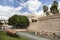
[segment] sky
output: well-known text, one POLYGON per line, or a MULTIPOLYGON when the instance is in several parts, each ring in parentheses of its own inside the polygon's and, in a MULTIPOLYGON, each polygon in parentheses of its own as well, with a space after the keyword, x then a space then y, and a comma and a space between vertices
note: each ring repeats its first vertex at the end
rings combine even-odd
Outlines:
MULTIPOLYGON (((43 5, 47 5, 50 9, 52 2, 55 0, 0 0, 0 19, 7 19, 12 16, 16 14, 20 15, 24 15, 35 14, 41 16, 45 15, 43 12, 42 7, 43 5)), ((60 9, 60 0, 56 0, 59 2, 58 6, 59 4, 58 8, 60 9)))

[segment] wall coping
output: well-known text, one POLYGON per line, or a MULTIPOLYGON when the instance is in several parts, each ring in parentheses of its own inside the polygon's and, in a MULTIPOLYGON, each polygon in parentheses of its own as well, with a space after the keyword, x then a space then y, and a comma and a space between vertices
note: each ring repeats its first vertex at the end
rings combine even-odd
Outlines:
POLYGON ((54 14, 56 15, 51 15, 38 18, 39 21, 45 20, 52 19, 60 18, 60 14, 54 14))

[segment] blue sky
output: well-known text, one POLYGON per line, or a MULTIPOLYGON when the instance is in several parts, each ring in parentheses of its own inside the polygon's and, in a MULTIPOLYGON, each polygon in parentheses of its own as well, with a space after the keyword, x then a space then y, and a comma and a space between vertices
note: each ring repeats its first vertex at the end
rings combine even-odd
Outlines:
MULTIPOLYGON (((29 0, 0 0, 0 5, 13 7, 15 8, 21 6, 21 3, 27 2, 29 0)), ((54 0, 37 0, 44 4, 48 5, 54 0)), ((25 11, 24 9, 26 9, 26 11, 29 10, 25 7, 21 9, 25 11)), ((56 0, 59 1, 60 1, 60 0, 56 0)))
MULTIPOLYGON (((18 7, 20 4, 19 3, 27 2, 28 0, 13 0, 13 1, 9 1, 9 0, 0 0, 0 5, 8 5, 8 6, 13 6, 16 7, 17 6, 18 7), (16 5, 16 6, 13 5, 16 5), (18 2, 20 2, 18 3, 18 2), (17 2, 16 2, 17 1, 17 2)), ((38 0, 38 1, 41 1, 42 3, 44 3, 44 4, 50 4, 53 0, 38 0)), ((60 1, 60 0, 57 0, 57 1, 60 1)))
MULTIPOLYGON (((44 4, 50 5, 49 4, 53 1, 55 0, 38 0, 40 1, 44 4)), ((60 0, 56 0, 59 1, 60 1, 60 0)))
MULTIPOLYGON (((0 0, 0 5, 6 6, 7 4, 7 6, 16 7, 20 6, 20 3, 27 2, 29 0, 12 0, 14 1, 6 0, 0 0)), ((37 0, 43 3, 44 4, 50 5, 49 4, 54 0, 37 0)), ((59 1, 60 1, 60 0, 56 0, 59 1)))
MULTIPOLYGON (((43 4, 47 5, 48 7, 52 4, 53 0, 0 0, 0 16, 4 16, 9 17, 15 14, 32 14, 33 13, 39 15, 39 14, 43 15, 42 12, 43 14, 42 8, 43 4)), ((60 3, 60 0, 56 0, 59 2, 60 3)), ((60 4, 59 6, 60 9, 60 4)))

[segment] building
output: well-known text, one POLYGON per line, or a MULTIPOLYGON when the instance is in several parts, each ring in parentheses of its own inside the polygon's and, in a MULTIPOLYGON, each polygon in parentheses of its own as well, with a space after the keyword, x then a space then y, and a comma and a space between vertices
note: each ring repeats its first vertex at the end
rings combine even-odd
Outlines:
POLYGON ((38 16, 34 14, 29 14, 31 15, 25 15, 29 20, 31 22, 37 22, 37 21, 39 17, 40 16, 38 16))
POLYGON ((1 19, 0 17, 0 30, 5 30, 13 27, 14 26, 8 25, 8 18, 7 20, 2 17, 1 19))

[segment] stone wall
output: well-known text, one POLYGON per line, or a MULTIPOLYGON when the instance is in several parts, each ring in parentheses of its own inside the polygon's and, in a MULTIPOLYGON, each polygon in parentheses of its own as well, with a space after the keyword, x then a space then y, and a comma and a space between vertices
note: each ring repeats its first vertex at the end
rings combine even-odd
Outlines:
POLYGON ((27 30, 29 31, 38 32, 44 31, 45 32, 50 32, 54 33, 58 35, 60 34, 60 14, 55 14, 57 15, 53 15, 44 17, 38 19, 38 22, 32 23, 30 25, 27 30))

